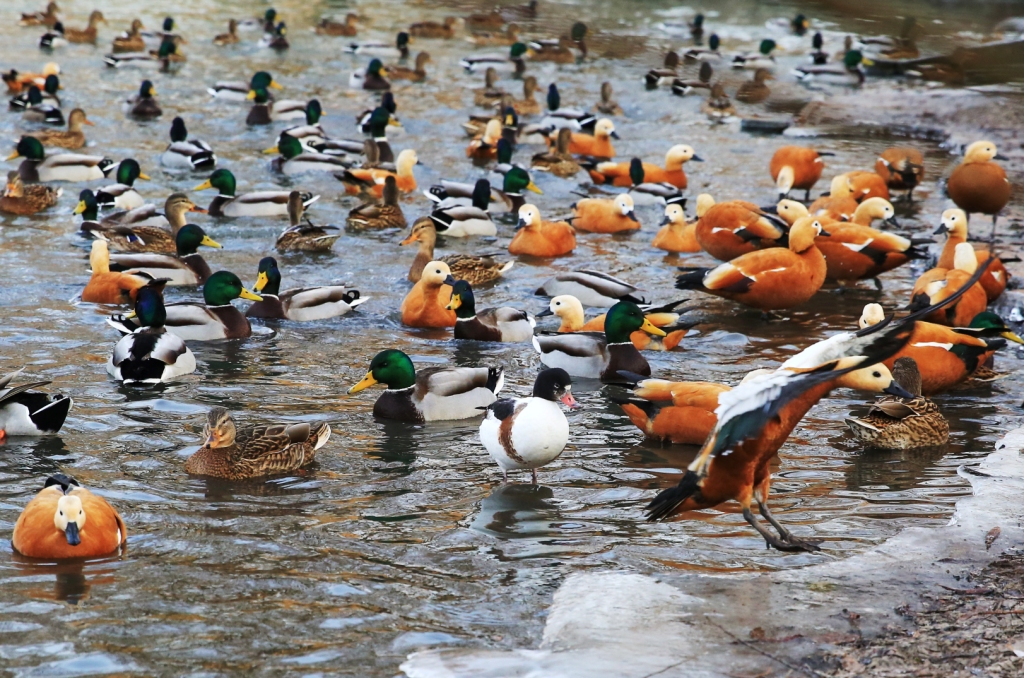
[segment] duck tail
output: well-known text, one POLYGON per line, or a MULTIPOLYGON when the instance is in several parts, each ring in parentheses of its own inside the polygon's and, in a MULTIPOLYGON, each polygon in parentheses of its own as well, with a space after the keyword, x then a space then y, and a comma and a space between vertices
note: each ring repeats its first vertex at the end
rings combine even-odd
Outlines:
POLYGON ((656 411, 656 407, 652 403, 638 399, 627 399, 620 401, 613 397, 612 400, 618 402, 623 411, 634 425, 646 435, 650 435, 651 431, 651 423, 656 411))
POLYGON ((326 444, 330 437, 332 432, 330 425, 326 422, 321 422, 319 426, 313 434, 312 436, 316 441, 314 445, 314 450, 318 450, 326 444))
POLYGON ((689 269, 680 269, 684 272, 677 277, 675 286, 677 289, 692 290, 698 290, 703 289, 703 281, 707 273, 713 269, 705 268, 691 268, 689 269))
POLYGON ((931 301, 928 295, 922 292, 914 295, 908 308, 911 311, 919 311, 929 307, 931 305, 931 301))
MULTIPOLYGON (((919 248, 917 243, 912 242, 912 245, 902 253, 909 259, 926 259, 930 257, 930 254, 925 250, 919 248)), ((929 240, 928 242, 934 242, 929 240)))
POLYGON ((216 155, 211 151, 200 151, 200 152, 193 154, 189 159, 192 168, 196 170, 212 169, 216 166, 217 160, 216 155))
POLYGON ((503 368, 500 367, 496 368, 488 368, 488 379, 486 384, 486 388, 496 395, 501 391, 504 385, 504 373, 503 368))
POLYGON ((677 485, 662 491, 645 508, 648 522, 654 522, 668 518, 688 499, 699 492, 700 475, 688 469, 677 485))

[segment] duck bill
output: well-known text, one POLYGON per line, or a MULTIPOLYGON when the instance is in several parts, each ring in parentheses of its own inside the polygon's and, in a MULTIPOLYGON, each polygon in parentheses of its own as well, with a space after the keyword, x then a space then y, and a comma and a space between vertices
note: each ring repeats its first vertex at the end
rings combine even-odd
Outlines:
POLYGON ((400 246, 408 245, 419 240, 418 235, 415 233, 411 234, 400 242, 400 246))
POLYGON ((247 93, 246 98, 248 100, 254 100, 256 96, 256 94, 255 90, 251 90, 247 93))
POLYGON ((886 394, 906 399, 913 399, 914 395, 909 392, 901 386, 894 380, 882 391, 886 394))
POLYGON ((823 229, 819 229, 819 236, 827 237, 831 237, 831 234, 823 229))
POLYGON ((1022 338, 1014 332, 1008 330, 1000 335, 1010 341, 1020 344, 1024 344, 1024 338, 1022 338))
POLYGON ((541 317, 550 316, 554 315, 550 308, 547 308, 538 313, 535 314, 535 317, 541 317))
POLYGON ((898 221, 895 216, 893 216, 886 220, 887 224, 893 227, 899 227, 900 225, 898 221))
POLYGON ((240 298, 255 301, 261 301, 264 299, 259 295, 254 293, 243 287, 240 294, 240 298))
MULTIPOLYGON (((207 180, 202 183, 191 190, 198 191, 209 189, 214 187, 211 184, 210 180, 207 180)), ((195 210, 190 210, 193 211, 195 210)))
POLYGON ((268 275, 264 272, 260 272, 254 285, 254 289, 258 292, 262 292, 269 280, 268 275))
POLYGON ((201 213, 205 214, 208 213, 208 210, 204 208, 198 207, 199 206, 193 204, 188 211, 197 213, 201 213))
POLYGON ((138 179, 145 180, 151 180, 151 177, 145 174, 140 172, 138 179))
POLYGON ((81 542, 78 524, 74 522, 69 522, 65 530, 66 539, 68 544, 72 546, 78 546, 81 542))
POLYGON ((933 235, 940 235, 948 233, 949 231, 948 227, 944 224, 941 224, 933 233, 933 235))
POLYGON ((626 214, 625 216, 629 218, 631 220, 635 222, 639 223, 639 220, 635 214, 634 210, 629 210, 626 214))
POLYGON ((349 389, 348 394, 354 394, 359 392, 378 383, 371 372, 368 372, 361 381, 349 389))
POLYGON ((656 326, 649 320, 645 318, 644 322, 640 329, 645 332, 652 335, 662 337, 666 336, 666 332, 656 326))
POLYGON ((274 147, 269 148, 262 151, 263 154, 274 154, 279 152, 279 147, 275 145, 274 147))
POLYGON ((691 161, 700 162, 704 162, 703 158, 695 154, 690 158, 691 161))
MULTIPOLYGON (((270 81, 269 87, 274 88, 272 89, 282 90, 284 89, 282 85, 273 80, 270 81)), ((253 94, 254 96, 254 91, 253 94)))
POLYGON ((87 208, 85 201, 79 201, 74 210, 73 209, 73 214, 77 215, 85 212, 87 208))
POLYGON ((461 307, 461 295, 453 295, 449 303, 445 308, 452 311, 456 310, 461 307))
POLYGON ((215 241, 207 235, 204 235, 200 245, 218 249, 222 248, 222 245, 215 241))
POLYGON ((85 119, 81 122, 84 124, 90 126, 95 126, 95 123, 87 119, 85 119))
POLYGON ((870 67, 875 65, 875 64, 874 60, 870 59, 871 58, 864 57, 861 62, 862 65, 870 67))
POLYGON ((19 157, 19 151, 15 151, 8 156, 7 155, 6 161, 10 161, 15 159, 19 157))
POLYGON ((570 409, 576 409, 581 407, 570 392, 566 391, 560 398, 559 400, 570 409))
POLYGON ((538 187, 531 181, 530 182, 525 189, 533 192, 537 194, 543 195, 543 191, 538 187))

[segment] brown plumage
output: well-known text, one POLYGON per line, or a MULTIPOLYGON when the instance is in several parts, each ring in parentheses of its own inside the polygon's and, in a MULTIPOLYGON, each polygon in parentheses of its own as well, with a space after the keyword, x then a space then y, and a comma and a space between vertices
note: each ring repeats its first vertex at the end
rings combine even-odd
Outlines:
POLYGON ((698 218, 693 232, 700 247, 712 256, 723 261, 729 261, 743 254, 770 247, 778 247, 778 241, 783 235, 783 230, 775 223, 755 204, 743 201, 730 201, 717 204, 709 194, 700 194, 697 199, 696 211, 698 218))
POLYGON ((138 290, 149 282, 149 278, 131 273, 111 272, 109 266, 109 250, 106 242, 101 240, 95 240, 92 245, 90 260, 92 275, 81 295, 82 302, 121 305, 133 304, 138 290))
POLYGON ((722 85, 717 82, 711 86, 709 98, 702 103, 701 108, 703 113, 713 120, 720 120, 735 115, 736 111, 722 85))
POLYGON ((594 106, 594 110, 605 115, 618 116, 623 115, 623 110, 619 104, 613 98, 613 89, 610 82, 604 81, 601 87, 601 100, 594 106))
POLYGON ((505 94, 504 90, 496 86, 498 79, 498 72, 492 67, 488 67, 485 72, 485 86, 474 90, 474 105, 482 107, 489 108, 500 102, 505 94))
POLYGON ((82 44, 95 44, 98 31, 97 26, 99 22, 107 23, 101 11, 94 10, 89 17, 88 26, 83 29, 65 28, 64 36, 69 43, 82 44))
POLYGON ((19 553, 28 557, 51 560, 100 557, 114 552, 127 540, 127 531, 123 520, 117 511, 104 499, 79 486, 76 481, 62 474, 56 474, 47 480, 43 490, 28 503, 16 522, 12 537, 12 547, 19 553))
POLYGON ((138 226, 119 221, 134 215, 136 211, 114 213, 100 222, 90 221, 83 221, 80 226, 81 231, 93 237, 100 237, 108 242, 109 247, 117 251, 138 252, 176 253, 176 232, 186 224, 185 213, 190 212, 206 213, 206 210, 197 206, 183 193, 174 193, 165 200, 164 213, 170 228, 164 228, 160 226, 138 226))
POLYGON ((1005 171, 994 159, 1000 159, 995 144, 987 141, 978 141, 968 147, 962 163, 955 168, 947 182, 947 194, 968 215, 978 212, 993 216, 993 220, 1008 202, 1011 190, 1005 171))
POLYGON ((477 45, 502 46, 510 46, 520 41, 520 29, 517 24, 512 23, 507 26, 503 32, 476 32, 467 39, 477 45))
POLYGON ((398 190, 395 176, 386 176, 381 203, 374 202, 361 204, 350 211, 346 221, 347 227, 359 230, 394 228, 405 228, 408 223, 398 203, 398 190))
POLYGON ((847 178, 849 179, 853 190, 853 196, 858 203, 874 197, 890 200, 890 195, 886 181, 882 176, 875 172, 871 171, 858 171, 860 170, 846 173, 847 178))
POLYGON ((572 138, 572 131, 568 128, 561 128, 557 135, 554 149, 544 153, 535 154, 531 160, 531 167, 539 171, 546 171, 562 178, 567 178, 573 176, 581 170, 580 166, 568 149, 572 138))
POLYGON ((828 196, 821 197, 812 202, 808 208, 809 213, 814 216, 840 221, 846 221, 851 220, 858 206, 858 202, 854 197, 854 189, 852 183, 847 175, 838 175, 833 178, 828 196))
POLYGON ((430 21, 415 23, 410 26, 409 33, 412 36, 426 38, 451 39, 457 35, 467 23, 462 18, 449 16, 445 18, 444 23, 430 21))
POLYGON ((943 445, 948 441, 949 425, 936 404, 922 395, 922 384, 916 361, 908 356, 896 360, 892 371, 893 377, 902 387, 915 396, 912 400, 893 396, 884 396, 875 402, 864 417, 849 417, 845 420, 854 436, 870 447, 885 449, 909 449, 928 446, 943 445))
POLYGON ((276 241, 275 246, 279 252, 301 251, 310 252, 325 252, 330 250, 334 243, 341 235, 338 228, 333 226, 318 226, 309 221, 308 216, 305 224, 301 223, 304 210, 302 195, 299 191, 292 191, 289 195, 288 209, 290 224, 288 228, 280 234, 276 241))
POLYGON ((755 71, 753 79, 742 84, 738 90, 736 95, 736 99, 741 102, 750 104, 759 103, 767 99, 770 94, 770 89, 765 83, 766 80, 774 79, 774 77, 769 69, 764 68, 760 68, 755 71))
POLYGON ((437 260, 447 264, 454 278, 458 280, 465 280, 475 287, 493 283, 514 265, 514 261, 498 261, 492 255, 476 256, 461 254, 454 254, 436 258, 434 252, 437 234, 435 225, 429 217, 421 217, 414 223, 411 234, 399 244, 404 246, 415 242, 419 242, 419 248, 409 270, 408 279, 412 282, 418 282, 427 263, 437 260))
POLYGON ((535 76, 530 75, 523 79, 523 90, 524 94, 522 99, 514 100, 512 104, 514 111, 520 116, 540 114, 541 110, 540 104, 535 98, 535 93, 538 87, 537 81, 535 76))
POLYGON ((315 32, 322 35, 341 36, 355 36, 358 32, 358 25, 357 27, 358 16, 353 13, 347 14, 344 22, 338 22, 329 20, 325 18, 315 27, 315 32))
POLYGON ((82 129, 83 124, 91 126, 95 124, 88 120, 84 110, 75 107, 70 113, 67 120, 68 130, 45 130, 25 134, 38 139, 45 145, 70 149, 79 149, 85 146, 86 139, 82 129))
POLYGON ((134 19, 129 29, 125 34, 115 37, 112 42, 112 52, 116 54, 118 53, 141 52, 146 49, 146 44, 140 32, 145 28, 140 19, 134 19))
POLYGON ((239 42, 239 37, 237 34, 237 20, 231 18, 229 21, 227 33, 219 34, 214 37, 213 42, 215 45, 222 46, 239 42))
POLYGON ((428 52, 421 51, 416 56, 414 69, 399 65, 389 65, 385 68, 392 80, 407 80, 415 82, 423 82, 428 77, 424 66, 432 60, 428 52))
POLYGON ((31 215, 51 207, 57 203, 59 197, 62 193, 62 189, 52 187, 40 184, 24 185, 21 179, 19 172, 15 170, 8 173, 7 185, 3 195, 0 199, 0 212, 21 215, 31 215))
POLYGON ((50 1, 44 12, 22 13, 20 23, 23 26, 44 25, 51 28, 60 20, 58 14, 60 10, 56 2, 50 1))
POLYGON ((259 478, 295 471, 314 462, 316 453, 329 439, 332 430, 326 422, 269 425, 237 429, 227 410, 221 406, 210 409, 204 429, 205 444, 185 462, 186 473, 235 480, 259 478))

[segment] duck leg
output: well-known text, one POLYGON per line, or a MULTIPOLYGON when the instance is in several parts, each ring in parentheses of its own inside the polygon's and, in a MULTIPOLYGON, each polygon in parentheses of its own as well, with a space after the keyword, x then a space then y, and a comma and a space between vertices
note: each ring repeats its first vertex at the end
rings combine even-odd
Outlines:
POLYGON ((810 195, 810 188, 807 188, 805 194, 805 203, 809 203, 811 202, 810 195))
POLYGON ((536 469, 531 469, 532 477, 532 484, 537 485, 538 481, 536 469))
POLYGON ((792 546, 791 543, 778 537, 762 526, 749 508, 743 508, 743 515, 746 521, 765 539, 767 548, 773 547, 781 551, 792 551, 801 550, 792 546))
POLYGON ((819 542, 797 539, 783 526, 779 522, 769 510, 766 503, 758 498, 757 501, 760 513, 779 533, 788 548, 780 548, 776 546, 779 550, 815 552, 820 550, 819 542))

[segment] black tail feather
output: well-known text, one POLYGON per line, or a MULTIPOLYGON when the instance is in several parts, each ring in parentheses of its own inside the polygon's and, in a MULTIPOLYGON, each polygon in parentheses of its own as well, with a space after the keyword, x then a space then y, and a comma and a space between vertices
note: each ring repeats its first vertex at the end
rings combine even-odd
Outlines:
POLYGON ((685 272, 677 276, 675 287, 678 289, 690 290, 699 289, 703 289, 703 282, 705 275, 712 269, 704 268, 694 268, 692 269, 683 269, 685 272))
POLYGON ((683 477, 677 485, 662 491, 645 507, 648 522, 654 522, 667 518, 688 498, 699 492, 700 477, 693 471, 687 470, 683 477))

